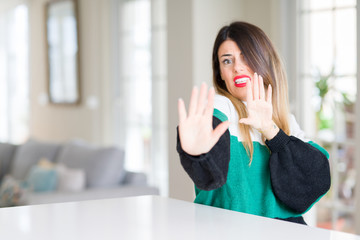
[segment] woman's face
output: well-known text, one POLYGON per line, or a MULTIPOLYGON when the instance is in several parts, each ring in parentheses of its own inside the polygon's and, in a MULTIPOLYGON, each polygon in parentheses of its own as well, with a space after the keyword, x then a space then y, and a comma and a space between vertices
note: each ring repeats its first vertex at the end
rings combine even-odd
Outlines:
POLYGON ((220 46, 218 52, 218 57, 220 65, 220 72, 222 80, 224 80, 227 88, 230 94, 242 101, 246 101, 246 83, 247 79, 253 79, 254 71, 250 69, 246 63, 242 54, 239 48, 235 42, 231 40, 225 40, 220 46))

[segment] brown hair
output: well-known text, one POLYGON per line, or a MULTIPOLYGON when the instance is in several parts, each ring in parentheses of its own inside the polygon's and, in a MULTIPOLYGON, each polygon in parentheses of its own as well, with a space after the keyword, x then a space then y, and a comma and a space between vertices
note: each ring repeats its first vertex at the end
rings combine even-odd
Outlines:
MULTIPOLYGON (((222 43, 227 40, 231 40, 235 42, 241 51, 248 66, 254 71, 263 77, 265 89, 271 84, 272 90, 273 120, 279 128, 281 128, 285 133, 290 134, 288 119, 289 115, 288 88, 286 76, 282 63, 275 49, 270 40, 262 30, 256 26, 245 22, 234 22, 229 25, 221 28, 216 38, 213 49, 212 63, 213 71, 213 84, 218 94, 220 94, 230 99, 239 115, 239 119, 247 117, 247 109, 243 102, 230 94, 225 84, 221 77, 218 53, 219 48, 222 43)), ((239 123, 240 134, 244 137, 243 145, 246 150, 251 162, 253 155, 253 144, 250 135, 251 126, 239 123)))

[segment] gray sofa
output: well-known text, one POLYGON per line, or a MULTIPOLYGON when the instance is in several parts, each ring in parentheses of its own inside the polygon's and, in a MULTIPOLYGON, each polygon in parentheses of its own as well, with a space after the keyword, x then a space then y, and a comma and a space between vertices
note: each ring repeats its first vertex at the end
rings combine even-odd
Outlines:
POLYGON ((43 142, 32 139, 21 145, 15 145, 7 143, 0 143, 0 206, 8 206, 63 202, 132 196, 141 195, 155 195, 159 194, 158 188, 147 185, 147 176, 143 173, 138 173, 127 171, 124 167, 124 150, 114 147, 102 147, 94 146, 82 141, 71 141, 64 143, 55 143, 43 142), (4 204, 4 199, 9 198, 9 195, 20 198, 15 201, 16 202, 4 204), (13 193, 20 190, 19 196, 13 193), (16 183, 16 187, 12 186, 16 183))

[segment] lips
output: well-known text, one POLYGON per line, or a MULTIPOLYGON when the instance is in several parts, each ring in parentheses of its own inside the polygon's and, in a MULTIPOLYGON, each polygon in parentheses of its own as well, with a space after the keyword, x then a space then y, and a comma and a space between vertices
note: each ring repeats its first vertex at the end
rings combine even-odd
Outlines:
POLYGON ((234 79, 234 83, 236 87, 240 87, 241 88, 246 86, 246 84, 247 80, 251 80, 251 78, 249 76, 245 75, 239 75, 241 76, 236 76, 234 79))

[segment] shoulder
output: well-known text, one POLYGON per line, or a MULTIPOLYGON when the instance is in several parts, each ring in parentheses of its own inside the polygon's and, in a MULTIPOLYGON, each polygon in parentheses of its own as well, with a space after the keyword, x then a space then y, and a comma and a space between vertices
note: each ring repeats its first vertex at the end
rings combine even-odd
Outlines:
POLYGON ((214 116, 218 118, 222 121, 229 120, 231 121, 233 117, 232 115, 233 115, 235 109, 231 101, 227 97, 220 95, 216 94, 214 98, 214 116))
POLYGON ((228 109, 233 108, 233 105, 230 99, 224 96, 217 94, 214 97, 214 108, 221 110, 230 110, 228 109))

